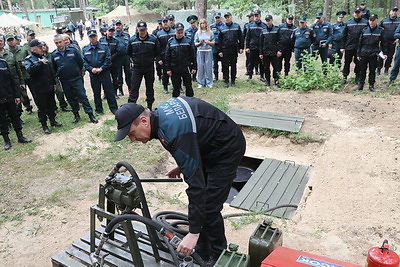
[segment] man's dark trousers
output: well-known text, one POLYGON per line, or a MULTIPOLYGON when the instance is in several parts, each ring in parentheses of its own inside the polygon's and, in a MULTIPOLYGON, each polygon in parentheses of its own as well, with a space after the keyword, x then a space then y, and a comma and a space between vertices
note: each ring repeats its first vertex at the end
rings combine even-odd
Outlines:
POLYGON ((78 113, 79 109, 79 103, 81 103, 83 107, 85 113, 93 113, 92 107, 90 106, 86 93, 83 83, 82 79, 83 78, 80 77, 76 78, 65 80, 60 79, 64 92, 68 102, 70 105, 73 113, 78 113))
POLYGON ((232 53, 230 54, 226 53, 228 54, 223 54, 222 60, 222 64, 223 78, 225 82, 228 82, 229 80, 229 66, 230 68, 230 72, 231 82, 233 82, 234 83, 236 79, 237 69, 237 54, 232 53))
POLYGON ((123 80, 122 71, 124 71, 125 77, 125 81, 128 87, 128 92, 130 89, 131 82, 130 65, 130 57, 127 55, 122 55, 118 60, 120 63, 118 70, 118 87, 121 88, 121 92, 122 90, 123 80))
POLYGON ((356 81, 357 83, 360 76, 360 63, 358 59, 357 58, 357 50, 345 50, 345 60, 343 70, 343 75, 346 79, 347 78, 350 72, 350 65, 353 60, 355 64, 355 66, 354 70, 356 77, 356 81))
POLYGON ((132 71, 132 75, 131 79, 132 83, 131 86, 131 90, 129 94, 128 102, 131 102, 136 103, 139 96, 139 90, 142 80, 143 76, 145 80, 146 94, 146 100, 148 107, 152 107, 152 105, 154 102, 154 79, 155 81, 154 74, 154 66, 150 66, 150 68, 138 67, 134 66, 131 71, 132 71))
POLYGON ((117 111, 118 107, 115 97, 115 93, 114 92, 113 87, 110 76, 110 71, 107 69, 100 72, 102 73, 96 74, 90 73, 90 79, 92 90, 93 90, 95 106, 95 111, 98 113, 102 113, 104 112, 102 104, 101 93, 101 85, 103 85, 104 93, 108 103, 110 111, 114 114, 117 111))
POLYGON ((178 70, 174 70, 173 69, 171 78, 173 87, 173 91, 172 96, 177 98, 180 94, 181 83, 183 82, 184 85, 186 89, 186 96, 191 97, 195 96, 194 95, 194 94, 192 86, 192 77, 189 68, 185 68, 178 70))
POLYGON ((363 84, 364 84, 366 78, 366 74, 369 66, 369 77, 368 81, 370 85, 374 85, 375 83, 376 75, 377 61, 378 61, 377 56, 372 56, 370 57, 362 57, 360 63, 360 71, 359 82, 363 84))

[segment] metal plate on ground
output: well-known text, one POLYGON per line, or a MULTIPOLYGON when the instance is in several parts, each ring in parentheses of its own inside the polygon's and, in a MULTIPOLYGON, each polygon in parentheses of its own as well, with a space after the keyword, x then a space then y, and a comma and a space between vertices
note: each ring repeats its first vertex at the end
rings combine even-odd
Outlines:
MULTIPOLYGON (((230 204, 230 206, 246 210, 261 212, 270 208, 285 204, 291 204, 298 205, 300 201, 309 178, 310 167, 293 163, 295 162, 282 161, 266 158, 261 164, 250 178, 243 188, 230 204)), ((265 214, 288 219, 293 218, 296 208, 281 208, 265 214)))
POLYGON ((269 112, 260 111, 252 110, 234 109, 230 109, 227 113, 228 116, 239 125, 248 126, 253 126, 290 132, 297 133, 299 132, 305 119, 305 116, 299 115, 285 114, 269 112))

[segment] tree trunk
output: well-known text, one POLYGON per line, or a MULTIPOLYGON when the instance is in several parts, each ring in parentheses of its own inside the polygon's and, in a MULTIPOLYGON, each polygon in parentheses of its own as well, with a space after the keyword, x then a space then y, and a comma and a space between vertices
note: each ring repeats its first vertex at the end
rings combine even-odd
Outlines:
POLYGON ((4 10, 3 1, 0 1, 0 6, 1 10, 4 10))
POLYGON ((127 0, 125 0, 126 13, 128 17, 128 22, 130 23, 132 22, 130 12, 129 1, 127 0))
POLYGON ((196 0, 195 5, 195 12, 199 19, 206 18, 207 16, 207 0, 196 0))
POLYGON ((26 7, 24 2, 21 1, 23 0, 18 0, 18 4, 21 10, 22 8, 23 12, 24 10, 28 21, 30 21, 29 15, 26 7))
POLYGON ((324 10, 323 13, 325 17, 325 19, 329 22, 331 21, 332 5, 332 0, 325 0, 324 10))
POLYGON ((36 12, 34 4, 34 0, 30 0, 31 4, 32 12, 33 10, 34 20, 37 24, 38 23, 37 19, 36 12))
POLYGON ((84 20, 88 19, 87 18, 86 9, 86 4, 85 0, 79 0, 80 6, 80 8, 83 12, 84 20))
POLYGON ((13 14, 14 14, 12 6, 11 0, 7 0, 8 5, 10 13, 13 14))
POLYGON ((345 3, 345 10, 347 13, 348 14, 352 14, 350 11, 350 0, 346 0, 345 3))
POLYGON ((74 8, 76 8, 76 0, 72 1, 74 2, 74 8))
POLYGON ((48 3, 49 9, 53 9, 53 0, 48 0, 48 3))
POLYGON ((301 16, 306 16, 311 14, 307 14, 308 10, 307 6, 308 2, 307 0, 294 0, 295 7, 296 13, 295 15, 297 19, 301 16))

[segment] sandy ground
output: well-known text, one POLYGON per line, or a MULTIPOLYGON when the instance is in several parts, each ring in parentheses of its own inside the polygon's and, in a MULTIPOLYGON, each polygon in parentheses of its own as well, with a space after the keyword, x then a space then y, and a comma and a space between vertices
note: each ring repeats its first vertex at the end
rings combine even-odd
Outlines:
MULTIPOLYGON (((295 144, 285 137, 272 138, 243 129, 248 144, 246 155, 259 158, 272 158, 280 160, 291 160, 297 163, 312 166, 311 176, 308 185, 294 219, 289 221, 274 219, 275 225, 283 231, 284 246, 356 264, 363 265, 369 248, 381 245, 384 239, 388 239, 393 249, 400 253, 400 193, 400 179, 399 154, 400 150, 399 127, 400 115, 398 108, 400 101, 400 96, 377 97, 369 92, 365 94, 314 92, 303 94, 292 92, 269 91, 265 93, 250 93, 232 97, 229 103, 231 107, 285 113, 306 115, 301 134, 324 140, 322 143, 295 144)), ((84 197, 73 206, 53 208, 40 217, 31 216, 16 228, 10 223, 5 224, 0 231, 2 238, 0 242, 0 266, 51 266, 50 258, 63 250, 89 231, 89 207, 97 202, 95 197, 84 197), (43 221, 43 216, 50 218, 43 221)), ((235 231, 227 220, 226 223, 228 242, 240 244, 239 251, 246 253, 248 240, 258 223, 246 225, 235 231)), ((185 183, 169 184, 145 185, 146 190, 157 190, 173 195, 185 190, 185 183)), ((69 133, 69 137, 85 141, 84 128, 69 133)), ((168 203, 154 205, 152 211, 172 209, 168 203)), ((38 147, 35 155, 40 156, 48 153, 49 148, 44 145, 38 147)), ((168 157, 165 169, 159 171, 158 176, 162 177, 164 172, 173 165, 173 160, 168 157)), ((223 213, 230 213, 239 211, 226 205, 223 213)), ((100 179, 93 179, 95 194, 100 179)), ((54 138, 54 143, 61 137, 53 133, 49 138, 54 138)), ((183 194, 179 199, 187 201, 183 194)))

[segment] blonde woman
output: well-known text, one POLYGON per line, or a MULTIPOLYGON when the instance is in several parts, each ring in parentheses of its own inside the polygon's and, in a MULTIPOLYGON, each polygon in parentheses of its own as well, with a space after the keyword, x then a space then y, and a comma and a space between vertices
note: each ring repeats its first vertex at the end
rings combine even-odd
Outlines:
POLYGON ((212 88, 213 84, 212 69, 213 65, 213 61, 212 48, 215 44, 214 39, 214 35, 211 31, 206 19, 200 19, 200 25, 199 29, 196 33, 194 39, 195 46, 197 47, 197 59, 198 75, 197 73, 198 88, 205 86, 212 88))

